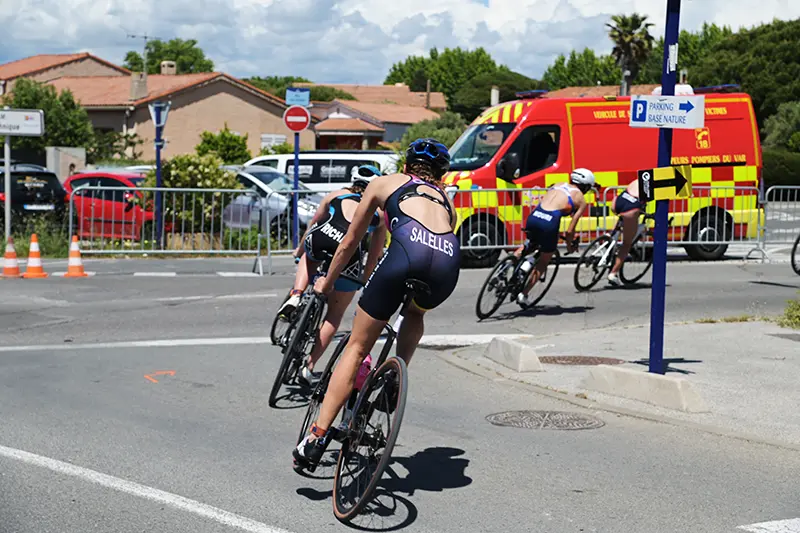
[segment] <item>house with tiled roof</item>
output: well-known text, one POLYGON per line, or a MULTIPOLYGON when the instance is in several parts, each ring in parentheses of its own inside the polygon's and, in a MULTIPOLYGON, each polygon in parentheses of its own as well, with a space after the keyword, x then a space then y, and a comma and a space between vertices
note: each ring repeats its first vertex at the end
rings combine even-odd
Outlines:
POLYGON ((358 101, 337 99, 325 106, 323 115, 317 109, 313 113, 323 120, 315 127, 318 139, 318 148, 323 149, 375 149, 380 144, 384 146, 399 141, 410 126, 419 122, 438 118, 440 115, 434 111, 424 107, 389 103, 366 103, 358 101))
POLYGON ((329 84, 299 82, 292 84, 297 87, 325 86, 340 90, 352 95, 357 102, 376 104, 393 104, 405 106, 424 107, 441 112, 447 109, 445 95, 440 92, 415 92, 410 90, 409 86, 402 83, 391 85, 330 84, 329 84))
MULTIPOLYGON (((166 144, 162 152, 165 158, 194 151, 204 131, 217 132, 226 126, 232 131, 248 136, 248 148, 256 155, 265 143, 294 142, 294 135, 283 123, 282 116, 287 106, 284 100, 225 73, 176 74, 174 61, 163 61, 160 75, 149 75, 131 72, 88 54, 72 54, 61 56, 38 56, 0 65, 0 79, 13 80, 26 77, 50 84, 59 91, 69 90, 86 111, 95 129, 103 132, 136 133, 144 142, 137 150, 142 151, 142 159, 154 159, 154 127, 148 105, 156 100, 172 102, 164 132, 166 144)), ((300 133, 301 148, 314 148, 317 140, 312 129, 300 133)), ((313 125, 320 119, 312 119, 313 125)))

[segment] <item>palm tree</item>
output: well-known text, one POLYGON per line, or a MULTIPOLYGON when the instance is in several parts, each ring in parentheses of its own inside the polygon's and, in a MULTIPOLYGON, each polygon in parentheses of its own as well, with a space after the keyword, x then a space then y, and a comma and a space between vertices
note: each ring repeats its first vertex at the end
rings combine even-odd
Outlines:
POLYGON ((631 16, 617 15, 611 17, 611 23, 605 24, 609 29, 609 37, 614 43, 612 55, 622 70, 623 74, 622 85, 620 94, 624 96, 628 94, 631 82, 637 77, 639 71, 646 61, 653 48, 654 40, 648 29, 655 24, 647 22, 647 17, 634 12, 631 16))

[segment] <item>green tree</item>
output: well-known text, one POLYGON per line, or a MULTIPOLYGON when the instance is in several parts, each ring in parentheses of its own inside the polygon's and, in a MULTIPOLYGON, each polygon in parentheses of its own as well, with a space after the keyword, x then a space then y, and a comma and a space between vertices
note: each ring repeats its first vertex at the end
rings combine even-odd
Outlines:
MULTIPOLYGON (((186 40, 176 38, 165 42, 157 39, 148 41, 146 45, 147 55, 147 74, 160 74, 160 66, 162 61, 167 60, 175 61, 177 73, 182 74, 209 72, 214 71, 214 63, 206 57, 202 49, 198 47, 198 41, 191 39, 186 40)), ((143 57, 138 51, 130 51, 125 55, 124 66, 130 70, 143 73, 143 57)))
POLYGON ((470 80, 482 74, 493 74, 503 67, 499 67, 491 56, 485 49, 465 50, 458 47, 453 49, 447 48, 440 53, 436 47, 429 52, 429 57, 412 56, 401 62, 394 64, 385 80, 384 84, 404 83, 414 90, 425 90, 425 86, 420 87, 420 81, 431 79, 431 90, 444 93, 449 106, 453 104, 455 94, 470 80), (427 79, 421 76, 423 70, 427 79))
POLYGON ((294 147, 290 144, 285 142, 283 143, 277 144, 270 147, 265 147, 260 150, 260 155, 266 155, 289 154, 294 154, 294 147))
POLYGON ((44 113, 45 134, 41 137, 12 137, 12 146, 16 149, 27 149, 44 153, 46 146, 84 147, 90 150, 94 142, 94 132, 86 111, 75 100, 71 92, 67 89, 58 94, 54 87, 24 78, 16 82, 12 93, 3 98, 4 104, 12 108, 31 109, 41 109, 44 113))
POLYGON ((609 37, 614 44, 612 55, 622 70, 624 85, 628 88, 636 78, 652 51, 654 40, 648 29, 654 24, 647 22, 647 17, 634 12, 632 15, 613 15, 610 23, 605 24, 609 30, 609 37))
POLYGON ((135 133, 125 134, 113 131, 105 132, 96 131, 91 148, 87 150, 87 162, 92 163, 96 163, 100 161, 109 161, 117 159, 128 159, 137 160, 141 157, 142 152, 136 150, 145 142, 135 133))
POLYGON ((692 76, 692 86, 708 86, 724 84, 737 84, 752 98, 759 124, 763 126, 767 118, 776 113, 782 103, 800 100, 800 55, 797 44, 800 40, 800 18, 789 21, 778 20, 749 29, 743 29, 717 43, 699 62, 692 76))
POLYGON ((764 137, 763 146, 770 149, 781 149, 793 151, 799 151, 796 146, 797 139, 797 133, 800 132, 800 102, 797 101, 793 102, 787 102, 780 105, 775 114, 766 119, 764 129, 765 139, 764 137))
MULTIPOLYGON (((285 98, 286 88, 291 87, 296 83, 311 83, 311 81, 303 77, 285 76, 271 76, 267 77, 253 77, 244 80, 260 89, 280 98, 285 98)), ((310 98, 312 101, 325 102, 329 102, 335 99, 348 100, 356 100, 353 95, 344 91, 328 86, 320 85, 310 86, 310 98)))
POLYGON ((476 118, 484 109, 490 105, 491 90, 493 86, 498 86, 500 102, 515 100, 517 92, 544 88, 544 83, 515 72, 503 70, 499 70, 493 74, 482 74, 470 80, 454 95, 451 107, 452 111, 461 115, 470 122, 476 118))
MULTIPOLYGON (((679 36, 678 47, 679 52, 678 59, 678 70, 687 69, 689 73, 689 82, 691 83, 693 74, 699 62, 719 43, 733 35, 732 29, 728 26, 719 26, 715 24, 704 23, 699 33, 682 30, 679 36)), ((661 76, 663 68, 663 54, 664 40, 661 36, 654 46, 652 51, 639 74, 637 82, 642 83, 661 83, 661 76)))
POLYGON ((439 118, 422 121, 413 125, 406 131, 401 140, 401 149, 405 149, 412 141, 418 138, 434 138, 441 142, 447 146, 452 146, 467 127, 467 123, 461 115, 453 112, 448 111, 443 113, 439 118))
POLYGON ((201 141, 195 148, 196 153, 200 156, 204 156, 208 154, 215 154, 226 164, 241 164, 252 158, 247 146, 248 135, 241 136, 229 130, 226 122, 224 129, 215 134, 205 130, 201 135, 201 141))
POLYGON ((549 90, 555 90, 567 87, 601 85, 617 85, 621 77, 621 71, 613 57, 609 55, 597 56, 593 50, 586 48, 580 53, 573 50, 570 54, 568 59, 563 55, 559 55, 551 66, 547 68, 543 76, 543 80, 549 90))

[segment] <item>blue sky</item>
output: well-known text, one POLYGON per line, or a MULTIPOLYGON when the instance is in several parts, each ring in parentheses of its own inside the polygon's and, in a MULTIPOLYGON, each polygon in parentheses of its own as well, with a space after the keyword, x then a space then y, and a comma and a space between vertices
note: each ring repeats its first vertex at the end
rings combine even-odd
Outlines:
MULTIPOLYGON (((0 63, 39 53, 91 52, 110 61, 121 63, 126 51, 141 48, 143 42, 127 38, 127 33, 146 33, 166 39, 175 37, 196 39, 218 69, 240 77, 255 75, 300 75, 321 83, 381 83, 392 64, 412 54, 424 54, 432 47, 484 47, 499 61, 528 76, 539 77, 558 54, 588 46, 604 54, 611 48, 603 26, 612 14, 638 12, 647 14, 655 24, 654 35, 662 35, 666 0, 406 0, 397 3, 383 0, 123 0, 1 0, 0 5, 0 27, 5 28, 0 48, 0 63)), ((697 29, 706 21, 738 27, 779 19, 800 18, 800 0, 683 0, 682 28, 697 29)))

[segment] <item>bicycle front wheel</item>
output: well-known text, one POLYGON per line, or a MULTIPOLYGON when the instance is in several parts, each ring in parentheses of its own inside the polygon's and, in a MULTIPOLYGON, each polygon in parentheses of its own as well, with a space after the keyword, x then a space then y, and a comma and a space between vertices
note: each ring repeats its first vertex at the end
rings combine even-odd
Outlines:
POLYGON ((620 271, 620 277, 623 282, 627 284, 632 284, 637 282, 645 276, 652 266, 653 260, 653 254, 648 252, 648 243, 641 235, 633 241, 628 257, 624 261, 620 271))
POLYGON ((333 498, 334 513, 338 520, 347 523, 360 513, 369 502, 391 458, 391 454, 399 433, 405 407, 408 384, 408 374, 405 362, 396 356, 388 359, 369 376, 358 397, 353 417, 348 428, 348 436, 344 441, 338 458, 334 481, 333 498), (380 424, 385 421, 386 429, 380 424))
POLYGON ((283 350, 283 358, 281 364, 277 373, 270 393, 268 403, 270 407, 275 407, 280 390, 282 385, 290 381, 291 375, 290 368, 295 368, 299 370, 302 357, 304 354, 302 349, 309 334, 313 335, 315 330, 309 331, 317 320, 312 320, 318 312, 319 302, 318 298, 311 298, 304 307, 296 324, 290 340, 283 350))
POLYGON ((482 320, 492 315, 500 306, 503 302, 507 294, 514 272, 514 265, 515 259, 513 255, 509 255, 499 262, 493 269, 485 281, 479 293, 475 309, 477 317, 482 320))
MULTIPOLYGON (((557 248, 552 256, 544 275, 544 280, 539 279, 530 290, 529 295, 536 294, 536 296, 529 305, 520 305, 524 309, 528 309, 533 307, 539 303, 550 289, 558 272, 560 264, 560 253, 557 248)), ((523 286, 526 286, 530 278, 537 270, 538 262, 542 259, 538 251, 537 257, 532 270, 529 273, 523 286)))
MULTIPOLYGON (((272 324, 270 335, 272 344, 278 346, 283 346, 282 342, 288 331, 291 323, 291 318, 285 321, 280 319, 279 313, 278 315, 277 311, 272 324)), ((291 294, 291 290, 290 289, 281 303, 281 306, 288 300, 291 294)))
POLYGON ((609 235, 603 235, 594 240, 590 244, 582 253, 577 263, 574 275, 574 284, 576 289, 581 292, 589 290, 597 284, 610 267, 615 255, 613 251, 607 254, 608 247, 616 245, 609 235))
POLYGON ((791 264, 793 269, 796 274, 800 275, 800 236, 798 236, 794 243, 791 253, 791 264))

